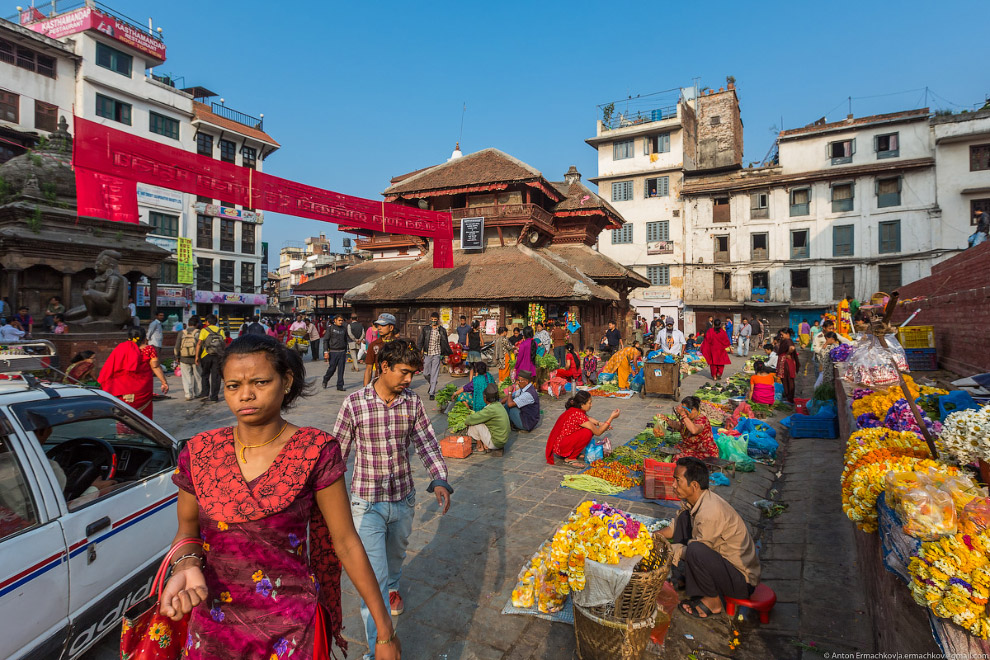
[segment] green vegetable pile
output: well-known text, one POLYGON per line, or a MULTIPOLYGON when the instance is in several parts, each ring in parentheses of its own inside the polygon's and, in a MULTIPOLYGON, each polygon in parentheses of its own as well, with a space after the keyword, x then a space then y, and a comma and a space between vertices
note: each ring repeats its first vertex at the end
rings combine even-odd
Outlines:
POLYGON ((816 388, 813 395, 813 400, 820 401, 831 401, 836 399, 836 393, 833 383, 824 383, 816 388))
POLYGON ((453 434, 462 431, 467 425, 465 420, 472 412, 471 408, 462 401, 455 404, 448 416, 448 432, 453 434))
POLYGON ((737 374, 728 379, 726 383, 707 383, 701 386, 695 393, 701 400, 705 400, 715 403, 722 403, 726 401, 730 398, 747 396, 749 387, 748 376, 744 374, 737 374))
POLYGON ((513 381, 511 377, 512 376, 508 376, 498 385, 500 394, 513 385, 513 381))
POLYGON ((621 391, 617 383, 613 381, 601 384, 597 388, 598 390, 604 392, 616 392, 621 391))
POLYGON ((632 465, 642 463, 646 458, 665 459, 669 456, 658 449, 670 447, 676 444, 680 438, 678 434, 668 430, 663 438, 656 437, 651 429, 646 429, 626 444, 614 449, 608 459, 624 465, 632 465))
POLYGON ((452 383, 451 383, 438 390, 435 396, 436 403, 439 409, 442 410, 447 406, 452 399, 457 387, 452 383))
POLYGON ((551 371, 555 370, 559 368, 559 363, 552 353, 547 353, 541 356, 536 356, 535 361, 536 365, 544 370, 551 371))
POLYGON ((773 407, 767 404, 751 403, 750 406, 754 413, 758 417, 768 417, 773 415, 773 407))
MULTIPOLYGON (((940 414, 939 405, 939 394, 930 394, 917 397, 916 402, 920 409, 927 413, 930 418, 937 419, 940 414)), ((954 408, 953 404, 946 402, 946 408, 949 409, 950 404, 954 408)))

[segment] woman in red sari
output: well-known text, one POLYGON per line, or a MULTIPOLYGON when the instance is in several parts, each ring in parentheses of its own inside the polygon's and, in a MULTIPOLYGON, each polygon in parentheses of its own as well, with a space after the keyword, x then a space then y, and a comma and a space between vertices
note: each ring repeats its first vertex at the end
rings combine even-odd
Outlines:
POLYGON ((718 447, 714 440, 711 425, 707 417, 700 412, 700 399, 695 396, 689 396, 682 399, 681 404, 672 409, 677 419, 664 415, 668 427, 680 433, 682 439, 678 445, 680 452, 675 458, 675 463, 680 457, 691 456, 703 460, 707 458, 718 458, 719 454, 718 447))
POLYGON ((346 654, 346 644, 341 636, 340 570, 342 565, 375 619, 379 637, 374 653, 377 660, 400 659, 400 646, 375 576, 353 522, 344 477, 346 467, 337 441, 317 428, 292 426, 281 415, 305 390, 305 370, 301 357, 272 338, 246 334, 230 344, 221 359, 225 400, 236 417, 236 426, 198 433, 182 450, 174 480, 179 488, 178 531, 172 546, 188 544, 174 563, 173 574, 163 590, 160 612, 175 621, 192 612, 183 657, 199 660, 257 659, 328 660, 334 640, 346 654), (190 542, 202 539, 203 547, 190 542))
POLYGON ((580 362, 576 354, 572 343, 568 343, 565 347, 566 355, 564 368, 557 369, 555 373, 556 377, 569 381, 576 380, 580 380, 581 374, 580 362))
POLYGON ((714 319, 712 327, 705 332, 704 339, 701 345, 701 352, 710 368, 712 379, 716 381, 720 380, 724 370, 724 366, 731 363, 726 351, 731 345, 720 319, 714 319))
POLYGON ((619 409, 613 410, 606 422, 600 422, 588 416, 592 403, 592 396, 586 391, 579 391, 566 402, 564 411, 555 424, 548 438, 545 451, 545 457, 548 464, 555 465, 555 456, 564 459, 564 463, 573 467, 583 467, 583 463, 577 459, 595 435, 601 435, 609 429, 613 420, 620 415, 619 409))
POLYGON ((100 371, 98 381, 102 389, 126 402, 149 419, 153 419, 154 376, 158 377, 163 395, 168 393, 169 386, 158 360, 156 349, 146 343, 146 331, 142 328, 133 327, 128 330, 128 340, 122 342, 111 352, 100 371))
POLYGON ((783 328, 777 351, 778 356, 777 367, 777 374, 781 381, 783 388, 783 400, 794 404, 796 375, 800 367, 799 357, 793 339, 794 331, 790 328, 783 328))

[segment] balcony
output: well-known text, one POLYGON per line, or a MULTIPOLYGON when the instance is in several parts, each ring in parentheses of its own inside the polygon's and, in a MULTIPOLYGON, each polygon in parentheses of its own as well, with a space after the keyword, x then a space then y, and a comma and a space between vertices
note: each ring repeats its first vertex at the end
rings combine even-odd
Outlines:
POLYGON ((544 226, 547 230, 551 229, 552 214, 536 204, 504 204, 499 205, 471 207, 451 210, 452 219, 456 221, 468 217, 484 217, 487 224, 519 224, 531 221, 544 226))
POLYGON ((609 117, 607 121, 603 121, 603 129, 612 130, 642 124, 661 121, 677 117, 677 105, 663 107, 639 111, 632 113, 615 112, 609 117))
POLYGON ((221 117, 234 121, 243 125, 263 131, 263 118, 257 118, 232 109, 220 103, 212 102, 211 107, 212 112, 221 117))
POLYGON ((364 250, 371 251, 375 250, 402 249, 420 246, 415 238, 407 235, 393 234, 386 234, 384 235, 376 235, 369 238, 359 238, 355 240, 355 245, 358 250, 364 250))

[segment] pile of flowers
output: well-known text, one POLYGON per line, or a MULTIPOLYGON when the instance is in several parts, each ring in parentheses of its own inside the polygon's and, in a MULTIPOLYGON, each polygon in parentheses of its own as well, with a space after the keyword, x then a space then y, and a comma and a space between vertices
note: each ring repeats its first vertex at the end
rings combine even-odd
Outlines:
POLYGON ((919 604, 930 608, 936 616, 949 619, 966 629, 972 634, 983 639, 990 637, 990 620, 986 608, 990 594, 990 537, 987 532, 974 535, 961 533, 922 544, 917 556, 912 559, 909 565, 911 580, 910 586, 913 598, 919 604))
POLYGON ((646 527, 623 512, 604 503, 583 502, 548 542, 544 544, 521 574, 512 595, 513 605, 517 607, 532 607, 535 603, 540 612, 547 613, 559 611, 571 590, 583 590, 585 586, 585 559, 616 565, 620 557, 649 556, 653 548, 653 537, 646 527))
POLYGON ((830 358, 835 362, 844 362, 848 360, 854 350, 852 344, 840 344, 830 350, 830 358))
POLYGON ((602 479, 616 486, 621 486, 627 489, 642 484, 642 479, 634 473, 643 472, 643 466, 637 463, 628 465, 615 461, 600 459, 593 462, 590 467, 584 474, 602 479))
POLYGON ((973 462, 979 459, 990 460, 990 406, 984 406, 977 409, 970 409, 954 412, 946 417, 941 434, 941 440, 944 444, 947 451, 954 459, 963 464, 973 462))
MULTIPOLYGON (((906 399, 900 398, 889 409, 883 421, 883 426, 898 431, 912 431, 920 433, 921 431, 906 399)), ((925 424, 929 432, 933 435, 938 435, 942 430, 942 426, 940 422, 933 422, 927 415, 924 410, 920 410, 922 420, 925 424)))

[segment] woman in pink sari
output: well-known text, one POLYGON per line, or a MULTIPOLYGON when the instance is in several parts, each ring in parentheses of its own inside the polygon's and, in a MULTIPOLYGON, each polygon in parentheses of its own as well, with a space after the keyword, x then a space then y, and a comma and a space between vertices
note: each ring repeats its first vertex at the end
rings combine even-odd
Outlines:
POLYGON ((528 326, 523 329, 523 340, 517 344, 517 352, 516 365, 517 373, 521 371, 527 371, 532 374, 536 372, 536 365, 533 359, 535 351, 534 331, 532 327, 528 326))
POLYGON ((292 426, 281 414, 305 391, 305 370, 300 356, 268 337, 245 335, 232 342, 221 359, 225 400, 237 419, 235 426, 198 433, 181 451, 174 480, 179 489, 178 530, 172 546, 183 546, 161 598, 161 614, 176 621, 191 612, 183 657, 199 660, 329 660, 333 641, 346 653, 342 632, 340 573, 342 565, 374 618, 378 632, 376 660, 396 660, 401 652, 387 608, 363 546, 355 530, 343 475, 346 469, 337 441, 317 428, 292 426))
POLYGON ((128 330, 128 340, 122 342, 111 352, 100 371, 98 381, 103 390, 129 404, 148 418, 153 419, 154 375, 160 379, 162 395, 169 393, 169 386, 158 360, 156 349, 146 343, 146 333, 144 329, 135 327, 128 330))

